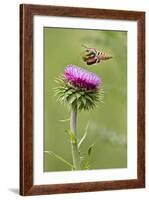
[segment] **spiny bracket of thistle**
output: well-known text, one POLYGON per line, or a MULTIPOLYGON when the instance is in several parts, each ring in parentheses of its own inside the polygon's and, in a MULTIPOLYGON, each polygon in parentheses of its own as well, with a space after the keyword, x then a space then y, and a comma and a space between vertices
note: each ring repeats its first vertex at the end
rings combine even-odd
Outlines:
POLYGON ((103 96, 104 96, 104 92, 102 88, 99 86, 101 86, 101 82, 100 78, 96 75, 86 70, 79 67, 73 65, 69 65, 65 70, 64 75, 61 75, 58 79, 57 77, 56 81, 58 85, 54 90, 55 90, 55 95, 57 96, 57 100, 61 103, 63 103, 76 110, 76 109, 80 111, 83 110, 88 110, 92 109, 96 106, 97 102, 102 102, 103 96))

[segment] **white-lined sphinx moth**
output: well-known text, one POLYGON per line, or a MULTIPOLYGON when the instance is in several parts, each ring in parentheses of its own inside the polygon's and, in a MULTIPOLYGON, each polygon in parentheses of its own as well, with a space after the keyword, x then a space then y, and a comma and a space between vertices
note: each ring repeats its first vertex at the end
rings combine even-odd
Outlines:
POLYGON ((82 54, 82 58, 84 62, 88 65, 93 65, 99 63, 104 60, 107 60, 112 58, 112 56, 111 56, 106 53, 104 53, 95 48, 89 48, 84 45, 82 45, 85 49, 85 50, 82 54))

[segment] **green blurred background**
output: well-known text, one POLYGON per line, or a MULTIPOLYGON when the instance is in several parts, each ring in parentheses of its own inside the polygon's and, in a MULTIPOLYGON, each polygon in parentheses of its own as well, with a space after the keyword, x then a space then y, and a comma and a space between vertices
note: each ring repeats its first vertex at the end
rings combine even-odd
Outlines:
MULTIPOLYGON (((44 150, 49 150, 54 152, 65 158, 67 160, 72 163, 71 148, 69 138, 65 131, 65 130, 69 128, 69 122, 62 123, 58 120, 69 118, 69 112, 67 108, 56 101, 53 88, 56 87, 55 78, 64 72, 64 68, 69 64, 74 64, 85 68, 98 74, 102 78, 104 93, 105 91, 104 99, 104 103, 99 103, 97 107, 92 111, 85 112, 83 111, 78 114, 78 126, 77 128, 80 139, 85 130, 86 124, 89 122, 88 134, 86 140, 83 144, 81 150, 85 155, 88 147, 88 146, 95 142, 96 143, 92 151, 91 158, 91 169, 125 168, 127 167, 127 32, 117 31, 95 30, 72 29, 58 28, 51 28, 45 27, 44 30, 44 150), (83 50, 82 44, 83 44, 89 47, 94 47, 113 56, 113 58, 93 66, 88 66, 82 61, 81 56, 83 50)), ((49 155, 44 153, 44 171, 66 171, 71 169, 67 165, 49 155)))

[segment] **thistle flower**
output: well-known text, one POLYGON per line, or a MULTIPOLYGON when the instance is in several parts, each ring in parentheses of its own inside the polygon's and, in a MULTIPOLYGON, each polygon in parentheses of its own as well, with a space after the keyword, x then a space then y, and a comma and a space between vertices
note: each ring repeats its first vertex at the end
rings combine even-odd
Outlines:
POLYGON ((78 87, 88 90, 92 89, 96 89, 99 88, 99 87, 101 83, 101 79, 95 74, 86 70, 81 68, 74 65, 70 65, 65 69, 64 74, 64 76, 67 81, 71 84, 77 87, 78 87))
POLYGON ((64 71, 64 75, 58 79, 59 86, 55 88, 55 92, 58 97, 58 101, 62 102, 76 110, 88 110, 94 108, 97 102, 102 100, 103 96, 103 90, 101 90, 101 79, 95 74, 77 66, 73 65, 68 65, 65 69, 64 71))

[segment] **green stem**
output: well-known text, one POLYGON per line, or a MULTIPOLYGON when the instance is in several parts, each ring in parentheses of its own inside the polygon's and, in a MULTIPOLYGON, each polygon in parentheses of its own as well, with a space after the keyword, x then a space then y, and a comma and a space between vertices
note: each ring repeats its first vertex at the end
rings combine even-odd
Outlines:
POLYGON ((71 112, 70 125, 70 129, 71 131, 74 135, 76 139, 75 142, 71 141, 72 156, 73 160, 73 164, 75 169, 78 170, 80 169, 80 158, 78 146, 77 135, 76 127, 77 121, 77 110, 76 110, 72 108, 71 112))

